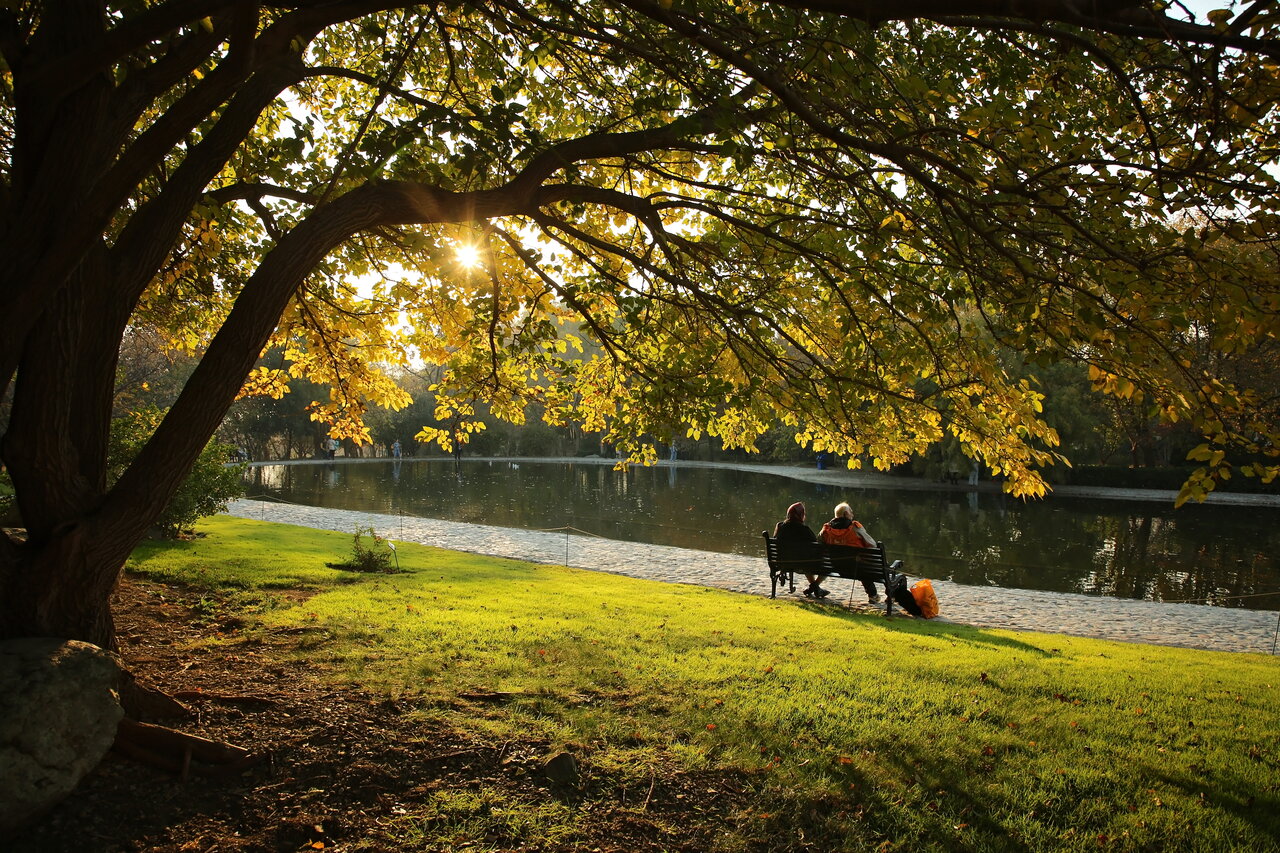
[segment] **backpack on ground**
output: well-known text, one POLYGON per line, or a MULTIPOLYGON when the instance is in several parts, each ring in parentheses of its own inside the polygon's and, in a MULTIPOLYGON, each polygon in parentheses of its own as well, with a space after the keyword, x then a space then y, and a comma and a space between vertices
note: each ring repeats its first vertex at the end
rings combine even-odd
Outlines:
POLYGON ((910 587, 910 594, 914 599, 922 616, 927 619, 935 618, 939 612, 939 606, 936 594, 929 579, 921 579, 910 587))
POLYGON ((922 616, 921 608, 910 590, 904 576, 898 576, 897 582, 889 593, 894 601, 906 611, 912 615, 918 617, 922 616))

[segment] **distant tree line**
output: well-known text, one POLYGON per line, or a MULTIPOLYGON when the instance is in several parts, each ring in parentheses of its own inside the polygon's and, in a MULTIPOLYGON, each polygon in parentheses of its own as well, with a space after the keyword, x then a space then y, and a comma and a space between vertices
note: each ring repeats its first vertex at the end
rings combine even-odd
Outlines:
MULTIPOLYGON (((1186 458, 1199 439, 1190 425, 1164 423, 1141 401, 1094 394, 1086 366, 1060 362, 1044 366, 1020 363, 1009 353, 1009 371, 1028 377, 1044 396, 1044 420, 1059 433, 1061 453, 1073 461, 1073 467, 1053 467, 1044 473, 1049 482, 1085 485, 1119 485, 1140 488, 1178 489, 1195 465, 1186 458)), ((279 397, 251 396, 235 402, 217 434, 217 441, 235 454, 258 461, 319 458, 329 427, 311 418, 310 406, 328 398, 328 386, 295 379, 289 392, 279 397)), ((478 404, 476 417, 486 428, 469 434, 455 452, 467 456, 584 457, 616 455, 601 435, 575 425, 555 426, 542 421, 540 408, 533 404, 524 423, 514 424, 497 417, 478 404)), ((401 410, 373 407, 364 415, 373 442, 361 446, 346 438, 338 455, 349 457, 389 457, 394 441, 400 441, 404 458, 449 456, 438 446, 414 440, 424 428, 450 430, 450 419, 437 418, 433 373, 395 372, 396 382, 413 400, 401 410)), ((165 407, 177 394, 195 362, 181 354, 163 352, 156 339, 141 331, 130 337, 122 355, 117 401, 118 416, 145 406, 165 407)), ((675 437, 678 458, 685 460, 813 464, 817 453, 797 441, 797 429, 777 424, 757 441, 757 453, 727 448, 716 436, 675 437)), ((951 436, 891 472, 945 481, 953 473, 964 481, 974 465, 951 436)), ((1268 364, 1252 358, 1236 365, 1235 373, 1280 397, 1280 358, 1268 364)), ((1219 488, 1277 491, 1253 479, 1235 478, 1219 488)), ((276 367, 286 363, 277 350, 265 356, 262 363, 276 367)), ((654 439, 660 458, 667 458, 671 442, 654 439)), ((846 459, 832 457, 830 467, 845 465, 846 459)), ((990 479, 989 470, 981 469, 982 480, 990 479)))

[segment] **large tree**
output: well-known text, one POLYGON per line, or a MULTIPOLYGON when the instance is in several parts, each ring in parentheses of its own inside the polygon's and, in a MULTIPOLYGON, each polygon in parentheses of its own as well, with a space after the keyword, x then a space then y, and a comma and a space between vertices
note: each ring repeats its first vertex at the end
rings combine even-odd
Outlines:
POLYGON ((1190 351, 1244 352, 1276 336, 1279 301, 1274 250, 1277 65, 1277 4, 1260 1, 1196 24, 1159 2, 922 0, 464 0, 409 5, 383 0, 53 0, 9 3, 0 15, 4 172, 0 195, 0 395, 13 394, 0 452, 16 491, 27 534, 0 542, 0 635, 57 635, 113 643, 108 597, 125 558, 177 487, 238 393, 283 393, 291 376, 333 384, 313 412, 340 437, 361 438, 364 407, 407 403, 377 365, 426 361, 444 366, 437 417, 464 425, 474 403, 513 420, 534 400, 554 418, 577 420, 642 459, 642 436, 711 433, 742 447, 780 420, 817 448, 891 465, 950 434, 1024 495, 1043 491, 1036 469, 1059 460, 1036 390, 1004 370, 997 350, 1010 345, 1035 362, 1087 361, 1097 390, 1143 401, 1163 419, 1191 421, 1205 437, 1206 476, 1223 473, 1232 452, 1265 460, 1276 448, 1276 418, 1245 388, 1194 364, 1190 351), (106 449, 118 348, 131 327, 162 329, 202 359, 152 439, 108 489, 106 449), (253 366, 271 345, 286 353, 278 368, 253 366))

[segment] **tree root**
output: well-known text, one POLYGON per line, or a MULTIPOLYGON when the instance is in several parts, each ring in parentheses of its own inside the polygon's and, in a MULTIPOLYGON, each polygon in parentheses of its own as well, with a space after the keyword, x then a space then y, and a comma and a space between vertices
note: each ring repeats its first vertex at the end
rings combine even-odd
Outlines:
POLYGON ((157 725, 141 723, 126 717, 120 721, 113 747, 118 753, 135 760, 180 775, 185 781, 191 774, 208 777, 218 777, 235 775, 258 763, 264 756, 235 745, 217 742, 157 725))
POLYGON ((155 688, 147 686, 136 681, 132 673, 122 668, 122 678, 118 687, 121 703, 127 716, 137 718, 181 718, 190 716, 190 709, 173 697, 155 688))

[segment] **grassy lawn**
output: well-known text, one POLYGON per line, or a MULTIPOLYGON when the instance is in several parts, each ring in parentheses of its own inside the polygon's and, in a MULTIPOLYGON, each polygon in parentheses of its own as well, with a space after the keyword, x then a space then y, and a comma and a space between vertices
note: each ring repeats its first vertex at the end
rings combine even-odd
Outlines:
MULTIPOLYGON (((839 609, 399 544, 399 575, 358 575, 325 567, 350 555, 349 535, 221 517, 206 521, 196 542, 144 544, 129 569, 155 580, 211 589, 252 615, 261 631, 287 625, 323 628, 303 652, 325 678, 410 701, 420 712, 501 740, 537 739, 570 749, 590 774, 645 785, 660 764, 746 779, 752 797, 719 832, 722 850, 1277 850, 1280 838, 1280 658, 1194 651, 853 614, 839 609), (271 597, 272 588, 305 588, 317 593, 299 605, 271 597)), ((456 838, 507 839, 467 849, 510 849, 519 841, 552 848, 589 814, 590 800, 478 806, 485 792, 468 791, 416 803, 400 820, 406 833, 434 845, 456 838)), ((700 820, 699 804, 690 801, 688 821, 700 820)))

